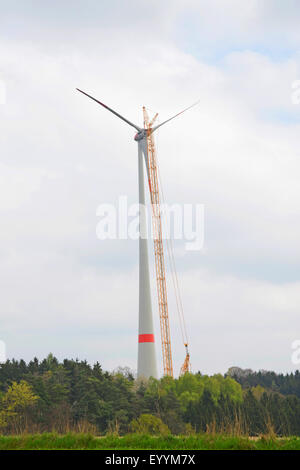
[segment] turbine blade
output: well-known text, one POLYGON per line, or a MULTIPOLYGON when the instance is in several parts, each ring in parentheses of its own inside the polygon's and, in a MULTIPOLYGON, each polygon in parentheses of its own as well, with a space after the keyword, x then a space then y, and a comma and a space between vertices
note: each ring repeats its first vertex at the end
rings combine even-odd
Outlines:
POLYGON ((158 125, 153 128, 152 131, 153 132, 165 124, 178 116, 191 108, 196 105, 201 101, 199 100, 193 104, 187 108, 186 108, 180 112, 170 118, 158 125))
POLYGON ((80 92, 98 103, 99 104, 111 112, 124 121, 128 124, 133 127, 138 131, 141 131, 142 129, 131 122, 124 117, 119 114, 115 111, 110 108, 103 103, 98 100, 85 92, 77 88, 75 89, 80 92))

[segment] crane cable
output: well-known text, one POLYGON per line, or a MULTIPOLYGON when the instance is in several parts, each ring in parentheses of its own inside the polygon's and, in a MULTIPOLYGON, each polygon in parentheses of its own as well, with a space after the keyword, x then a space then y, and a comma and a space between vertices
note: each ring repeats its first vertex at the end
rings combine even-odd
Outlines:
MULTIPOLYGON (((186 324, 184 314, 182 299, 178 279, 174 254, 174 249, 172 240, 171 236, 166 238, 166 243, 168 256, 170 267, 171 275, 175 293, 175 297, 180 327, 183 342, 186 348, 188 344, 188 338, 186 324)), ((161 197, 163 202, 163 206, 166 207, 165 199, 163 189, 161 176, 158 159, 156 157, 156 162, 158 174, 161 197)), ((167 225, 166 217, 162 217, 165 233, 167 233, 167 225)), ((158 148, 158 140, 156 135, 156 148, 158 148)))

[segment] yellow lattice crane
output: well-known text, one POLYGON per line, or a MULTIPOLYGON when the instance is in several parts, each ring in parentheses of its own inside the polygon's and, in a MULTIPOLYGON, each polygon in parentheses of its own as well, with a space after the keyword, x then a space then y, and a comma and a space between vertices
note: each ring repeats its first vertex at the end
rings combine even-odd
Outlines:
MULTIPOLYGON (((154 246, 156 277, 158 300, 160 323, 162 350, 164 375, 173 377, 173 369, 169 320, 168 304, 165 267, 163 238, 162 229, 162 219, 160 197, 160 180, 152 126, 158 115, 157 113, 150 122, 146 107, 143 107, 144 121, 144 127, 147 131, 147 162, 148 166, 147 170, 151 204, 152 208, 152 219, 154 246)), ((177 307, 179 315, 183 338, 186 354, 185 359, 180 371, 180 376, 190 371, 190 357, 181 299, 172 246, 167 245, 169 255, 172 268, 172 272, 176 298, 177 307)))

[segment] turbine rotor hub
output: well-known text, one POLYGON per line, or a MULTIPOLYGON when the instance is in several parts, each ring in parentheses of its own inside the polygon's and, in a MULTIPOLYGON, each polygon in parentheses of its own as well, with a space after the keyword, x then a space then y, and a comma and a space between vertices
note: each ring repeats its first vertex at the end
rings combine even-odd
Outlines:
POLYGON ((147 130, 145 129, 140 130, 142 131, 137 132, 137 133, 134 138, 135 141, 139 141, 144 139, 145 138, 147 134, 147 130))

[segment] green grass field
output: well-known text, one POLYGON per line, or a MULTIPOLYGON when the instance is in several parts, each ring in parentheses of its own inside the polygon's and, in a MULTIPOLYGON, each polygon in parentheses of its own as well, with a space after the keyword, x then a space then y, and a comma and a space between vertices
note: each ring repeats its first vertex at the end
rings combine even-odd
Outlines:
POLYGON ((267 438, 263 437, 255 440, 244 437, 234 437, 218 435, 177 436, 157 437, 146 435, 130 434, 122 437, 114 436, 95 437, 89 434, 81 434, 71 433, 63 435, 59 435, 54 433, 47 433, 43 434, 14 436, 0 436, 0 450, 54 450, 58 449, 105 450, 129 450, 138 449, 161 450, 268 450, 300 450, 300 438, 293 437, 289 438, 267 438))

